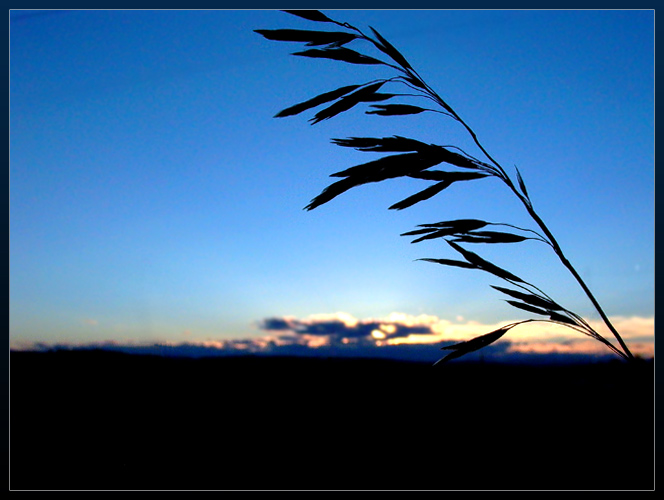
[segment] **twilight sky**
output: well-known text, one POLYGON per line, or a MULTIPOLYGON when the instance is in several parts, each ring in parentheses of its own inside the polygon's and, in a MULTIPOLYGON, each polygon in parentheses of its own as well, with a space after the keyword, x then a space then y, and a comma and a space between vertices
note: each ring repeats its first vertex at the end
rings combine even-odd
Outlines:
MULTIPOLYGON (((374 339, 391 332, 435 333, 439 341, 484 333, 494 324, 531 317, 507 305, 490 285, 505 285, 488 274, 413 261, 421 257, 458 258, 440 239, 414 245, 398 235, 424 223, 463 218, 476 218, 533 227, 521 205, 496 178, 456 184, 433 199, 397 213, 386 208, 425 186, 415 181, 390 181, 358 187, 310 213, 302 208, 330 182, 329 174, 378 157, 333 145, 330 138, 402 136, 459 147, 476 156, 480 154, 457 124, 436 113, 393 118, 367 115, 360 108, 312 126, 308 121, 317 109, 291 118, 272 118, 279 110, 333 89, 387 75, 380 68, 289 56, 303 44, 267 41, 253 29, 324 29, 328 28, 275 10, 215 11, 134 11, 12 12, 10 18, 10 343, 18 347, 35 343, 161 342, 220 343, 262 336, 320 322, 349 325, 373 324, 374 339)), ((650 345, 654 329, 654 13, 650 11, 363 11, 323 11, 363 29, 373 26, 405 55, 421 76, 474 128, 486 149, 509 170, 518 165, 535 206, 609 315, 624 327, 626 339, 650 345)), ((518 244, 468 247, 543 289, 560 303, 593 321, 599 318, 573 280, 546 246, 529 241, 518 244)), ((551 345, 582 336, 550 336, 551 345)))

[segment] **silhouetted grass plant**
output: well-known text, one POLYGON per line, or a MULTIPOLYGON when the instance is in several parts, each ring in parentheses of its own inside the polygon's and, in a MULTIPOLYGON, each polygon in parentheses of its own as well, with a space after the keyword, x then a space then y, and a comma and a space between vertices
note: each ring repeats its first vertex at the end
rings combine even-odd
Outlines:
POLYGON ((494 177, 502 181, 524 207, 537 229, 522 228, 511 224, 473 219, 457 219, 419 225, 417 229, 401 235, 415 237, 412 243, 441 238, 462 259, 426 258, 420 260, 443 265, 484 271, 508 283, 511 287, 491 286, 510 298, 506 300, 511 306, 540 317, 515 322, 470 340, 443 347, 451 352, 439 361, 448 361, 484 347, 498 340, 512 328, 529 322, 540 321, 563 325, 599 341, 621 358, 633 360, 632 354, 589 288, 565 255, 549 228, 535 210, 521 173, 515 165, 514 178, 487 152, 472 129, 449 104, 430 87, 400 52, 373 28, 370 35, 347 23, 336 21, 316 10, 286 10, 287 13, 327 26, 333 26, 335 30, 264 29, 255 31, 269 40, 305 43, 310 49, 292 53, 301 57, 329 59, 350 64, 387 66, 396 72, 394 76, 337 88, 280 111, 275 117, 291 116, 325 105, 309 121, 314 124, 334 117, 359 105, 369 105, 366 114, 381 116, 398 116, 435 112, 457 122, 465 129, 484 156, 485 162, 456 147, 436 145, 397 135, 390 137, 354 137, 331 140, 335 145, 364 152, 392 154, 331 174, 340 179, 327 187, 306 206, 306 210, 313 210, 352 188, 365 184, 403 177, 407 177, 430 182, 428 187, 390 206, 394 210, 402 210, 437 195, 454 183, 494 177), (461 244, 512 244, 533 240, 548 245, 583 290, 617 341, 618 347, 605 338, 580 316, 556 302, 537 286, 486 260, 461 244), (387 60, 379 59, 346 47, 350 44, 369 44, 386 56, 387 60), (424 98, 429 104, 425 107, 395 101, 400 98, 410 99, 414 97, 424 98), (386 88, 395 89, 389 93, 383 92, 386 88))

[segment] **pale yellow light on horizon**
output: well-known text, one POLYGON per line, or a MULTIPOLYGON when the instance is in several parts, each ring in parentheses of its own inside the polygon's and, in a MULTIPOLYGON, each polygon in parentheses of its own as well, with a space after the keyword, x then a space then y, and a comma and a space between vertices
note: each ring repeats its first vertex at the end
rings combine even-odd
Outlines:
POLYGON ((372 338, 376 339, 377 340, 381 340, 386 338, 386 334, 382 331, 379 329, 374 329, 371 333, 372 338))
MULTIPOLYGON (((299 321, 311 324, 320 321, 336 320, 351 328, 363 323, 375 321, 379 324, 370 334, 370 338, 377 346, 384 345, 450 343, 466 341, 491 332, 516 321, 504 321, 486 324, 475 321, 458 321, 464 318, 456 318, 457 323, 430 315, 411 315, 395 312, 390 314, 387 318, 358 320, 348 313, 339 312, 332 314, 316 314, 299 321), (398 331, 400 326, 426 326, 433 334, 413 334, 403 337, 389 338, 398 331)), ((501 340, 510 342, 509 352, 556 353, 609 353, 609 349, 601 343, 571 328, 547 322, 530 322, 513 327, 501 340)), ((242 350, 257 351, 275 346, 298 344, 314 348, 330 346, 333 338, 325 335, 310 335, 293 332, 289 334, 271 335, 238 339, 192 338, 191 331, 186 331, 180 340, 138 340, 129 338, 102 340, 87 343, 62 341, 56 344, 64 346, 134 346, 156 344, 167 346, 176 346, 184 343, 219 349, 229 348, 242 350)), ((654 317, 616 316, 610 319, 633 353, 645 357, 654 357, 654 317)), ((47 343, 31 342, 10 338, 11 350, 27 350, 43 347, 47 343)), ((587 320, 590 325, 612 343, 616 344, 615 340, 601 320, 587 320)))

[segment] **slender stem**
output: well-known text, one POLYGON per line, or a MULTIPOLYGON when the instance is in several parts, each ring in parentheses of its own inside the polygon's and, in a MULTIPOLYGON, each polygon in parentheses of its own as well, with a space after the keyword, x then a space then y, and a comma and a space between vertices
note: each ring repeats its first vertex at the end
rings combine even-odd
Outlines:
POLYGON ((634 359, 632 354, 623 340, 603 310, 601 306, 589 288, 564 254, 557 241, 544 222, 535 211, 531 202, 520 193, 518 191, 505 171, 502 167, 485 149, 479 141, 474 131, 431 89, 427 86, 428 89, 443 108, 450 111, 454 117, 467 131, 475 143, 482 152, 496 167, 502 173, 501 177, 510 188, 514 192, 524 205, 529 214, 541 229, 549 241, 554 251, 563 265, 566 267, 581 287, 593 305, 608 328, 617 340, 624 352, 625 356, 629 359, 634 359))
MULTIPOLYGON (((535 211, 531 203, 519 193, 510 179, 506 174, 504 179, 510 188, 522 202, 531 217, 537 224, 548 239, 554 251, 563 265, 564 265, 576 280, 583 290, 593 305, 608 328, 616 338, 628 359, 633 359, 633 355, 611 322, 594 295, 563 252, 560 246, 554 236, 543 221, 535 211)), ((497 167, 504 171, 491 156, 487 154, 477 139, 473 132, 471 135, 478 146, 497 167)), ((467 129, 469 128, 462 122, 467 129)))
POLYGON ((533 217, 543 230, 548 233, 547 235, 550 239, 559 258, 562 263, 570 272, 577 281, 592 303, 602 319, 619 343, 624 352, 630 360, 634 358, 624 341, 610 321, 608 317, 595 297, 589 288, 573 266, 565 256, 550 232, 549 234, 544 224, 531 207, 529 211, 533 217))

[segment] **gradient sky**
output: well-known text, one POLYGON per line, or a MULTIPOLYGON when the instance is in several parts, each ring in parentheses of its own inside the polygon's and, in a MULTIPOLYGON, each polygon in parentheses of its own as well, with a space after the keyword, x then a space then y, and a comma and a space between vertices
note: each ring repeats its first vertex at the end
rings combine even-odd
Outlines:
MULTIPOLYGON (((274 120, 277 111, 329 90, 387 75, 374 68, 290 56, 301 44, 267 41, 252 30, 284 28, 321 29, 325 27, 278 11, 134 11, 12 12, 10 18, 10 342, 197 341, 261 336, 260 323, 264 318, 297 317, 343 312, 355 318, 384 318, 393 313, 433 316, 457 323, 472 321, 486 324, 529 317, 505 304, 489 284, 504 285, 487 274, 412 261, 422 257, 457 258, 444 243, 412 244, 400 235, 419 224, 461 218, 477 218, 532 227, 522 207, 495 178, 455 185, 433 199, 398 213, 386 208, 416 191, 417 183, 395 181, 358 187, 310 213, 301 209, 329 183, 329 174, 378 157, 332 145, 333 137, 403 135, 430 142, 459 146, 479 156, 462 130, 441 115, 402 117, 366 116, 358 109, 311 127, 311 113, 274 120)), ((485 148, 508 169, 519 166, 536 208, 611 317, 654 317, 654 11, 361 11, 324 11, 333 18, 366 29, 372 25, 405 55, 423 78, 474 128, 485 148)), ((527 242, 474 250, 537 285, 563 305, 593 320, 598 316, 561 265, 543 245, 527 242)))

